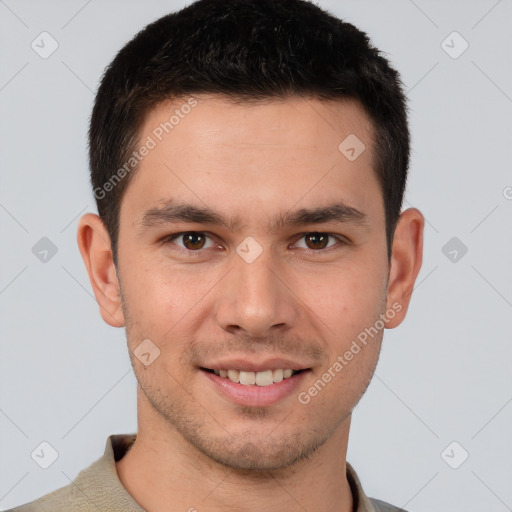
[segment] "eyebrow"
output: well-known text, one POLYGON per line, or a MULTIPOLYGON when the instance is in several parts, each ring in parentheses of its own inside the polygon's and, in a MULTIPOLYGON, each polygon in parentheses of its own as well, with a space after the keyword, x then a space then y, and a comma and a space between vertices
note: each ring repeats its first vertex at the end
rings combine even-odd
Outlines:
MULTIPOLYGON (((142 228, 151 228, 167 224, 180 222, 185 223, 193 223, 211 225, 221 225, 231 231, 236 231, 243 228, 243 223, 238 216, 225 217, 207 207, 199 207, 194 205, 172 201, 167 201, 163 206, 145 211, 139 223, 142 228)), ((267 227, 269 231, 287 226, 299 226, 309 224, 320 224, 329 222, 348 223, 359 225, 368 225, 367 215, 363 212, 342 202, 337 202, 329 205, 312 208, 303 208, 279 214, 273 218, 267 227)))

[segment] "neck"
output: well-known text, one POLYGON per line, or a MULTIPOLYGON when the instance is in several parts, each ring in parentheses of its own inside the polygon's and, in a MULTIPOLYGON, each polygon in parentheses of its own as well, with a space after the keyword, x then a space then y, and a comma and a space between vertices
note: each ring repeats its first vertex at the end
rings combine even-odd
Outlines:
POLYGON ((143 414, 139 406, 139 426, 136 441, 128 452, 116 465, 118 476, 122 484, 141 507, 152 512, 167 511, 171 503, 173 509, 193 512, 206 509, 210 512, 249 511, 281 512, 301 510, 320 510, 328 512, 351 512, 353 508, 353 499, 346 475, 346 455, 350 418, 338 425, 331 437, 308 458, 288 467, 264 471, 242 470, 225 466, 214 461, 191 445, 155 411, 146 407, 143 414))

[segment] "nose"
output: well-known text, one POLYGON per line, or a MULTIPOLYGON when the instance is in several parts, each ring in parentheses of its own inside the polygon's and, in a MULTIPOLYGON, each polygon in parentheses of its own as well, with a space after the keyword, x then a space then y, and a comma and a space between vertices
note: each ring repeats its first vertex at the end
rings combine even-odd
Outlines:
POLYGON ((260 338, 288 330, 294 326, 298 318, 298 300, 293 291, 293 283, 287 283, 287 277, 279 270, 280 266, 274 261, 270 249, 265 249, 255 261, 248 263, 238 256, 234 254, 234 267, 223 280, 216 304, 216 321, 223 329, 231 334, 244 334, 251 337, 260 338))

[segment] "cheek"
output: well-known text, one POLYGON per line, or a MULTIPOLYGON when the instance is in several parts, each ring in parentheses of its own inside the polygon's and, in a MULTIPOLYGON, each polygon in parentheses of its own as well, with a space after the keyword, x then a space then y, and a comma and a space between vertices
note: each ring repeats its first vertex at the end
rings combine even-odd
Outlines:
POLYGON ((352 267, 350 271, 339 272, 336 277, 332 276, 330 282, 316 298, 315 309, 329 328, 323 327, 324 339, 328 340, 329 367, 322 370, 335 375, 332 379, 331 392, 338 396, 340 409, 352 408, 365 390, 373 374, 379 356, 383 330, 376 323, 385 309, 385 273, 376 266, 372 266, 361 260, 361 265, 352 267))
POLYGON ((123 277, 122 283, 125 305, 129 312, 127 326, 130 325, 134 337, 145 337, 152 338, 160 344, 165 344, 168 340, 184 330, 189 323, 202 311, 202 307, 207 301, 208 291, 220 280, 217 272, 198 271, 198 266, 190 265, 190 269, 178 268, 163 261, 157 261, 149 257, 145 260, 143 255, 126 257, 123 262, 124 268, 129 269, 123 277))
POLYGON ((308 298, 308 305, 318 318, 322 320, 322 330, 328 338, 335 339, 345 343, 358 335, 361 330, 374 324, 385 305, 385 277, 376 269, 363 265, 359 267, 343 268, 325 275, 322 279, 315 279, 310 281, 306 278, 303 290, 308 298))
POLYGON ((156 336, 155 328, 161 324, 162 320, 167 319, 164 327, 169 328, 169 322, 176 309, 176 290, 169 275, 162 274, 160 265, 151 265, 149 261, 145 261, 144 257, 133 252, 128 255, 126 250, 123 260, 120 260, 121 282, 125 307, 128 312, 127 327, 131 326, 132 330, 136 329, 138 333, 147 337, 156 336))

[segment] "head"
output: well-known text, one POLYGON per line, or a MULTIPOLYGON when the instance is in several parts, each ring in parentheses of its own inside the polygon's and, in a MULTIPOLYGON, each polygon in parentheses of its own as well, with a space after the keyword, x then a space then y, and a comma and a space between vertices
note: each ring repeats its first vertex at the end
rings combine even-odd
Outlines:
MULTIPOLYGON (((385 207, 387 244, 389 256, 395 226, 401 209, 409 163, 410 141, 407 119, 407 107, 398 74, 376 48, 371 46, 368 36, 349 23, 339 20, 311 3, 303 0, 274 1, 270 0, 204 0, 159 19, 145 28, 121 50, 106 71, 97 94, 89 130, 89 148, 91 179, 99 213, 108 231, 116 262, 121 202, 125 192, 139 167, 139 159, 129 160, 141 144, 140 129, 149 112, 162 102, 202 93, 226 96, 233 101, 250 104, 288 98, 292 96, 322 100, 356 100, 372 122, 373 169, 378 180, 385 207)), ((160 135, 168 135, 164 128, 160 135)))
POLYGON ((384 327, 396 327, 404 318, 421 261, 423 218, 417 210, 401 211, 409 160, 409 138, 406 103, 398 74, 361 31, 304 0, 201 0, 146 27, 120 51, 106 71, 96 97, 89 133, 91 179, 99 213, 82 217, 77 238, 103 318, 111 325, 126 328, 130 355, 139 386, 139 429, 142 407, 146 417, 180 434, 202 457, 233 467, 249 469, 281 468, 304 461, 332 439, 347 435, 351 411, 366 389, 377 363, 384 327), (279 368, 302 370, 285 385, 291 390, 273 403, 224 395, 214 370, 279 368))

